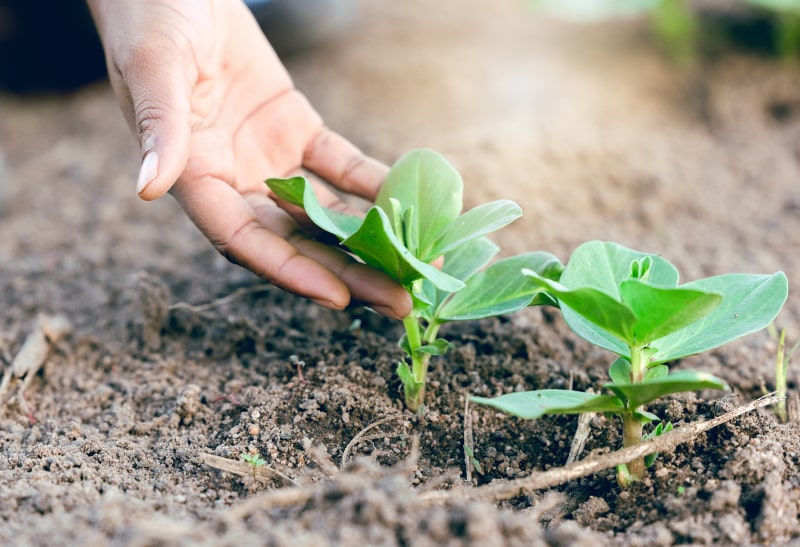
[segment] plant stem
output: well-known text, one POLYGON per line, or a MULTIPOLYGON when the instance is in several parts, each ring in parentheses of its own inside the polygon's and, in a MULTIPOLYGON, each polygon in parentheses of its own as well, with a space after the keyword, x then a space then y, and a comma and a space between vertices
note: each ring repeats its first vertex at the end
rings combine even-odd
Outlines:
POLYGON ((425 395, 425 381, 430 355, 416 351, 422 346, 419 324, 417 317, 412 314, 403 319, 403 323, 406 333, 410 351, 411 363, 411 377, 410 381, 404 382, 404 397, 406 404, 411 411, 418 412, 423 407, 425 395))
MULTIPOLYGON (((641 420, 636 414, 639 408, 632 408, 622 414, 623 426, 623 447, 627 448, 635 445, 642 441, 642 431, 643 425, 641 420)), ((631 346, 631 383, 640 383, 644 381, 649 357, 645 347, 641 346, 631 346)), ((639 479, 643 477, 645 473, 645 468, 644 459, 640 457, 628 463, 627 467, 630 474, 634 479, 639 479)))
POLYGON ((780 335, 776 357, 776 390, 777 394, 783 397, 777 404, 775 410, 779 420, 783 423, 787 422, 786 398, 787 380, 786 376, 787 368, 787 360, 785 356, 785 338, 786 330, 782 329, 780 335))
MULTIPOLYGON (((641 420, 635 415, 635 411, 631 410, 622 414, 623 426, 623 447, 627 448, 635 445, 642 441, 642 432, 643 426, 641 420)), ((645 471, 645 466, 643 456, 627 463, 629 473, 636 479, 643 478, 645 471)))

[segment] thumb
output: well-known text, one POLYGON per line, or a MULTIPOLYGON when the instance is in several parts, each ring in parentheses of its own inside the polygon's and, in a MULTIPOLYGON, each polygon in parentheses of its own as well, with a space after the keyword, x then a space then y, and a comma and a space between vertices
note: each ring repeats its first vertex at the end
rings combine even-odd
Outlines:
POLYGON ((154 55, 142 54, 141 70, 132 70, 126 80, 132 106, 134 127, 140 144, 142 160, 137 180, 136 192, 143 200, 152 200, 161 196, 169 190, 185 169, 188 159, 191 135, 190 106, 192 86, 187 74, 187 67, 180 63, 181 56, 177 56, 168 61, 162 53, 149 51, 156 54, 157 59, 148 59, 154 55))

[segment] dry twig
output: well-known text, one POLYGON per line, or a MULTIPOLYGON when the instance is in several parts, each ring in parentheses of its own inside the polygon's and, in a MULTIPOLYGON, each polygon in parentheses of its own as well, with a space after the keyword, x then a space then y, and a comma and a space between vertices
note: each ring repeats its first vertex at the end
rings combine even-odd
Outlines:
POLYGON ((351 440, 345 448, 342 454, 341 464, 341 468, 344 468, 349 459, 350 454, 357 444, 364 441, 384 437, 387 435, 382 434, 367 436, 366 434, 373 429, 390 421, 397 419, 401 419, 402 417, 398 415, 393 415, 381 419, 367 426, 356 434, 351 440))
POLYGON ((199 313, 230 302, 242 296, 271 290, 272 285, 261 285, 253 287, 242 287, 225 296, 203 304, 194 305, 184 302, 180 302, 174 303, 169 306, 169 310, 180 309, 186 309, 195 313, 199 313))
POLYGON ((465 396, 464 417, 464 440, 465 474, 465 485, 472 486, 472 470, 475 458, 474 451, 474 444, 472 420, 469 404, 470 400, 469 396, 465 396))
POLYGON ((515 497, 525 493, 548 488, 613 467, 656 452, 662 453, 672 451, 678 446, 691 440, 699 435, 748 412, 774 404, 782 398, 777 395, 771 394, 709 420, 688 425, 630 447, 615 452, 593 456, 566 466, 532 474, 512 481, 497 481, 484 486, 468 489, 462 488, 445 491, 428 492, 422 495, 430 503, 442 503, 455 497, 465 497, 495 502, 515 497))
POLYGON ((266 465, 261 465, 254 469, 252 465, 244 461, 239 461, 221 457, 215 455, 200 453, 198 457, 199 462, 210 467, 242 476, 254 476, 255 479, 263 483, 268 483, 276 476, 292 486, 298 486, 297 482, 289 476, 266 465))
POLYGON ((28 416, 29 420, 33 422, 33 416, 24 398, 24 392, 39 370, 44 364, 52 346, 69 333, 72 327, 68 319, 61 315, 48 315, 42 314, 37 317, 33 330, 27 336, 21 348, 9 367, 6 371, 0 384, 0 406, 10 401, 12 386, 19 381, 20 383, 16 390, 18 404, 28 416))

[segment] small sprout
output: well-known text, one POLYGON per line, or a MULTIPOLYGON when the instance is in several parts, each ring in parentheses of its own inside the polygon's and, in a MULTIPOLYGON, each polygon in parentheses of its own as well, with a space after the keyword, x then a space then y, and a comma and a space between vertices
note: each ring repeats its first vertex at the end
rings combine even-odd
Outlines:
POLYGON ((249 464, 251 467, 253 479, 256 480, 256 476, 258 468, 264 466, 267 462, 263 459, 256 453, 247 453, 240 455, 240 459, 245 462, 249 464))
POLYGON ((535 271, 547 278, 556 279, 563 267, 552 254, 540 252, 528 253, 500 260, 485 268, 500 249, 485 237, 521 217, 521 208, 511 200, 500 200, 478 206, 463 213, 463 182, 455 168, 436 152, 422 149, 410 152, 399 159, 390 170, 373 205, 362 218, 324 208, 316 198, 312 185, 303 177, 267 180, 266 184, 280 199, 302 208, 317 227, 337 237, 343 247, 369 265, 384 272, 406 289, 413 300, 413 312, 403 320, 405 332, 399 343, 407 357, 396 369, 403 386, 406 405, 413 411, 423 414, 427 371, 430 358, 444 353, 450 344, 438 336, 441 326, 448 322, 480 319, 514 312, 532 304, 553 303, 545 295, 537 299, 536 285, 520 272, 525 268, 535 271), (442 257, 445 261, 441 269, 431 265, 442 257))
POLYGON ((306 380, 303 374, 303 368, 306 364, 304 360, 300 360, 297 355, 292 354, 289 358, 291 364, 296 367, 299 378, 302 384, 306 384, 306 380))
POLYGON ((678 486, 676 490, 678 495, 682 495, 685 491, 685 487, 683 486, 678 486))
POLYGON ((482 468, 480 463, 476 457, 472 448, 465 444, 464 445, 464 449, 465 453, 469 460, 472 466, 477 473, 481 474, 483 473, 482 468))
POLYGON ((787 385, 787 380, 788 366, 795 352, 800 345, 800 340, 787 352, 785 346, 785 340, 786 330, 782 329, 779 336, 778 347, 776 354, 776 392, 783 398, 776 404, 775 413, 781 422, 786 422, 788 418, 786 405, 787 385))
MULTIPOLYGON (((594 241, 578 246, 557 282, 533 271, 525 272, 548 296, 558 303, 565 321, 572 330, 586 340, 617 355, 609 370, 610 382, 604 384, 611 394, 599 394, 553 389, 511 393, 492 399, 473 397, 473 401, 495 407, 523 418, 532 419, 548 414, 578 414, 589 412, 616 414, 622 418, 623 446, 628 447, 643 441, 643 425, 660 419, 646 410, 645 405, 665 395, 705 389, 729 390, 724 381, 704 372, 685 370, 670 372, 667 363, 712 349, 768 326, 781 309, 788 295, 788 281, 782 272, 769 275, 732 274, 716 276, 680 285, 676 268, 663 258, 634 251, 613 243, 594 241)), ((650 459, 639 458, 621 467, 618 474, 620 484, 624 486, 643 476, 650 459)), ((659 435, 669 429, 658 425, 651 435, 659 435)))

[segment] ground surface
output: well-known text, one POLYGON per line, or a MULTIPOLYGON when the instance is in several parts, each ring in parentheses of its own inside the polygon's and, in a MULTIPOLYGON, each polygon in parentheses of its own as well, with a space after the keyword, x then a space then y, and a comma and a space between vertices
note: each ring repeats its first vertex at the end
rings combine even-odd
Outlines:
MULTIPOLYGON (((475 407, 464 420, 464 396, 549 387, 600 388, 610 356, 571 336, 556 315, 538 309, 447 329, 455 348, 432 366, 428 415, 420 419, 403 410, 394 373, 399 326, 362 310, 334 313, 274 289, 219 257, 169 198, 144 204, 133 193, 138 158, 109 89, 99 84, 62 98, 0 98, 0 141, 7 163, 0 184, 0 359, 9 364, 40 313, 66 315, 74 328, 55 348, 25 394, 31 416, 12 401, 0 417, 0 542, 4 545, 458 545, 563 545, 780 544, 800 538, 800 425, 778 423, 769 408, 732 421, 661 457, 650 479, 621 492, 609 470, 557 486, 558 500, 539 490, 493 505, 462 498, 431 505, 420 491, 464 481, 464 424, 470 424, 481 472, 472 469, 472 485, 505 481, 564 464, 577 423, 573 417, 524 422, 475 407), (272 468, 302 486, 298 491, 262 469, 264 481, 216 469, 208 455, 237 462, 241 452, 258 451, 272 468), (410 459, 415 436, 421 441, 417 460, 410 459), (388 417, 350 446, 361 430, 388 417), (337 474, 343 459, 361 462, 337 474)), ((797 70, 751 53, 727 53, 695 71, 673 67, 636 27, 576 28, 535 18, 516 3, 467 8, 463 2, 364 4, 351 35, 288 61, 296 81, 333 127, 388 164, 410 148, 426 146, 445 154, 464 175, 468 205, 508 197, 521 203, 526 216, 494 238, 507 254, 544 248, 566 260, 573 247, 588 239, 605 239, 664 255, 678 266, 686 280, 721 273, 786 271, 790 281, 790 300, 775 324, 787 328, 790 343, 800 338, 800 84, 797 70)), ((707 370, 729 381, 735 394, 714 392, 672 397, 650 407, 677 425, 708 418, 773 388, 775 341, 763 331, 717 351, 676 364, 707 370)), ((620 443, 613 421, 595 417, 585 453, 620 443)), ((797 392, 797 369, 790 370, 790 390, 797 392)))

